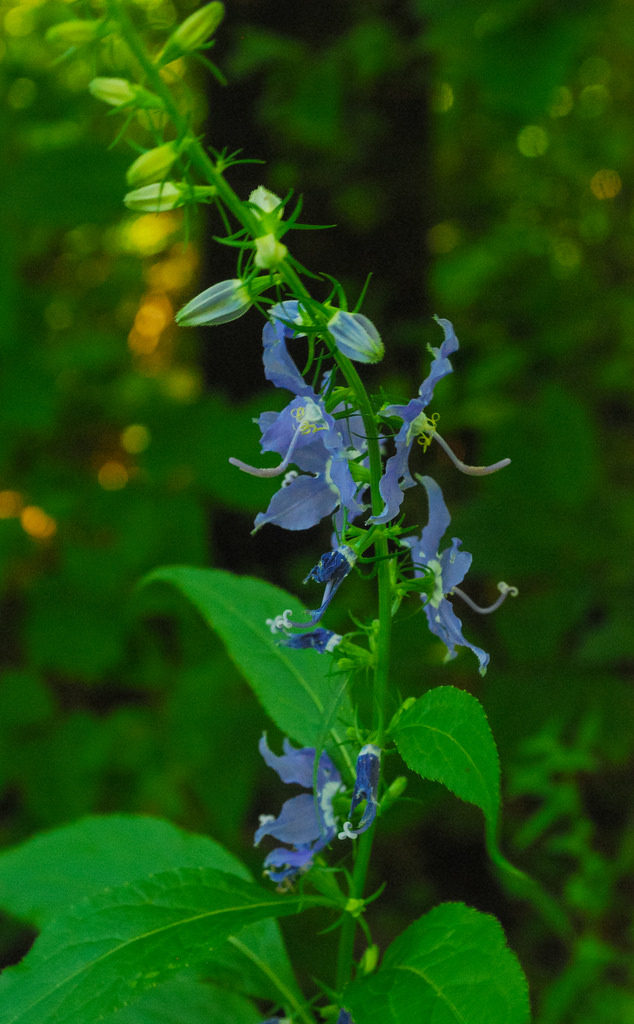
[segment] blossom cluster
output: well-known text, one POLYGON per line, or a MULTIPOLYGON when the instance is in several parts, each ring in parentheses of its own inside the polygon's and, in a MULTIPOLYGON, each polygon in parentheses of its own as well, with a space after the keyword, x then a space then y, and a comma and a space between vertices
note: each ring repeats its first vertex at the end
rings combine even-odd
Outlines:
MULTIPOLYGON (((454 371, 451 360, 460 346, 450 320, 435 318, 444 336, 439 346, 430 348, 431 364, 415 396, 406 404, 386 404, 372 413, 373 438, 378 440, 382 474, 371 495, 371 459, 368 411, 355 402, 354 388, 337 386, 337 373, 353 363, 375 363, 383 357, 383 342, 374 324, 362 314, 300 296, 277 301, 267 308, 262 337, 262 355, 265 379, 292 396, 281 411, 262 412, 258 418, 261 451, 279 457, 275 467, 252 466, 234 455, 229 460, 238 470, 263 478, 281 479, 266 509, 255 516, 254 532, 270 524, 291 531, 308 530, 329 516, 335 530, 331 549, 321 556, 304 580, 325 585, 320 604, 296 620, 290 608, 266 622, 280 644, 339 657, 354 650, 346 638, 320 624, 339 588, 378 533, 388 539, 394 560, 394 607, 409 592, 418 594, 430 632, 444 644, 447 660, 456 657, 458 646, 470 649, 484 675, 490 655, 466 638, 453 601, 462 598, 473 611, 492 612, 514 588, 499 583, 500 597, 490 608, 480 608, 460 588, 473 560, 458 538, 443 542, 451 520, 439 485, 428 476, 414 474, 409 465, 415 441, 425 449, 435 441, 461 472, 482 476, 508 465, 508 458, 487 466, 469 466, 460 460, 437 430, 437 416, 427 413, 437 384, 454 371), (428 523, 418 534, 401 528, 401 509, 405 491, 419 483, 427 495, 428 523)), ((265 856, 264 869, 274 882, 286 883, 309 869, 317 855, 336 838, 353 838, 373 825, 378 807, 380 748, 368 741, 359 752, 349 816, 366 804, 356 828, 348 821, 338 824, 336 803, 346 789, 336 766, 326 751, 293 748, 286 739, 281 757, 270 752, 265 736, 259 745, 262 756, 284 782, 300 785, 304 792, 286 801, 279 816, 263 816, 255 835, 256 844, 268 836, 284 843, 265 856)), ((264 291, 280 284, 274 268, 285 259, 283 202, 261 186, 251 194, 248 204, 259 232, 248 262, 249 272, 238 278, 220 282, 193 298, 176 316, 183 326, 219 325, 237 319, 262 300, 264 291)))

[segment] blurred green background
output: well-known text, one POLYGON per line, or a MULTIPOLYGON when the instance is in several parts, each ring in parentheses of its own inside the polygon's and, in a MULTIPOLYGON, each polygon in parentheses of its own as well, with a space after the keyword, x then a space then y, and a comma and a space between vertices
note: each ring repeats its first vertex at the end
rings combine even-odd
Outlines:
MULTIPOLYGON (((634 884, 632 636, 634 287, 634 70, 633 0, 583 0, 566 7, 541 0, 263 3, 231 0, 213 55, 230 80, 226 90, 192 70, 199 128, 212 145, 266 160, 267 166, 237 166, 229 177, 242 196, 258 184, 304 193, 304 220, 338 227, 291 237, 292 252, 312 269, 339 277, 354 303, 369 272, 373 275, 364 308, 386 340, 386 362, 368 374, 370 386, 407 400, 427 371, 426 344, 440 340, 432 313, 452 319, 462 346, 434 401, 444 435, 468 462, 513 458, 511 468, 489 479, 462 478, 433 448, 415 467, 440 481, 453 514, 452 530, 474 555, 470 593, 487 604, 500 578, 519 586, 520 596, 489 620, 464 612, 465 631, 493 655, 488 675, 480 681, 469 651, 447 666, 417 618, 396 627, 395 676, 405 696, 443 683, 469 688, 484 703, 500 748, 506 797, 502 843, 511 859, 543 881, 579 925, 579 946, 563 949, 532 909, 510 898, 486 862, 479 813, 429 784, 409 787, 411 801, 385 824, 374 877, 389 884, 377 911, 377 938, 384 942, 436 899, 462 899, 499 916, 530 978, 537 1021, 594 1024, 634 1021, 631 951, 634 884)), ((3 846, 86 813, 151 813, 216 837, 260 870, 251 836, 259 813, 280 806, 280 786, 262 770, 255 748, 265 717, 219 646, 186 605, 168 591, 134 591, 145 571, 164 563, 208 564, 265 577, 294 591, 330 541, 327 524, 299 537, 271 527, 250 538, 252 519, 268 502, 274 485, 241 476, 226 464, 228 455, 258 461, 257 432, 250 418, 285 401, 263 385, 258 313, 211 332, 175 329, 172 313, 203 287, 234 274, 231 251, 212 242, 221 225, 212 209, 187 223, 180 212, 132 215, 122 207, 126 168, 136 154, 125 142, 110 146, 121 124, 87 94, 88 81, 105 68, 91 51, 64 59, 44 41, 45 28, 72 15, 100 13, 96 5, 3 0, 0 46, 0 239, 0 632, 0 836, 3 846)), ((154 47, 193 5, 152 0, 139 4, 154 47)), ((352 580, 327 625, 347 628, 347 613, 372 614, 372 598, 362 580, 352 580)), ((28 938, 8 919, 0 925, 5 961, 16 959, 28 938)), ((405 507, 413 521, 425 522, 425 500, 409 491, 405 507)), ((311 946, 308 974, 329 954, 330 936, 311 946)))

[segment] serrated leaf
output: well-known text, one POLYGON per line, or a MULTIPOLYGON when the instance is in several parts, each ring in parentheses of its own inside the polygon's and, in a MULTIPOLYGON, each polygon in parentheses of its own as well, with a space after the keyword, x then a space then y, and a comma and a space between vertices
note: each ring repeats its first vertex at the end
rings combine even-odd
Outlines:
POLYGON ((342 749, 345 741, 345 725, 353 721, 349 697, 339 678, 332 674, 333 663, 331 657, 308 650, 304 651, 291 650, 278 644, 265 621, 274 618, 287 608, 300 609, 302 603, 281 589, 251 577, 240 577, 222 570, 172 566, 158 569, 145 578, 145 583, 164 582, 177 587, 197 608, 207 623, 220 635, 232 659, 248 681, 265 710, 288 737, 306 746, 319 746, 329 731, 335 745, 342 749))
POLYGON ((355 1020, 367 1024, 402 1024, 406 1021, 432 1021, 436 1024, 527 1024, 530 1014, 526 981, 517 959, 507 946, 502 928, 496 919, 459 903, 449 903, 438 906, 408 927, 387 950, 382 964, 376 974, 353 983, 345 992, 343 1002, 355 1020))
POLYGON ((295 914, 307 898, 267 891, 236 876, 208 868, 185 868, 165 872, 116 888, 85 901, 51 921, 23 962, 0 976, 0 1024, 85 1024, 134 1001, 138 996, 183 969, 203 964, 213 951, 253 922, 295 914))
MULTIPOLYGON (((17 917, 42 926, 69 907, 96 896, 104 890, 174 868, 212 868, 251 881, 251 875, 242 862, 218 843, 208 837, 187 833, 162 820, 132 815, 88 817, 73 824, 40 835, 0 854, 0 906, 17 917)), ((233 982, 236 988, 262 997, 280 999, 280 993, 298 995, 288 959, 276 922, 265 920, 248 926, 241 934, 239 944, 227 944, 206 960, 205 969, 209 976, 233 982)))
POLYGON ((475 697, 465 691, 449 686, 430 690, 402 715, 393 734, 399 751, 408 766, 426 779, 440 782, 462 799, 480 807, 484 813, 488 835, 495 837, 500 803, 500 773, 497 749, 484 710, 475 697))

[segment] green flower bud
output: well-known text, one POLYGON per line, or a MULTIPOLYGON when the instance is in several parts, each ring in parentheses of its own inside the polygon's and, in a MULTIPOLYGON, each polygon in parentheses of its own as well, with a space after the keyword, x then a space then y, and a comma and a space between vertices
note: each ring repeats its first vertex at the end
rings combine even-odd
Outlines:
POLYGON ((255 257, 255 265, 263 269, 270 269, 276 267, 286 256, 288 251, 286 246, 282 243, 278 241, 273 233, 269 233, 265 235, 255 239, 256 254, 255 257))
POLYGON ((224 17, 225 10, 223 4, 214 0, 193 13, 172 33, 155 61, 159 66, 163 66, 186 54, 191 53, 202 47, 215 32, 224 17))
POLYGON ((89 90, 94 97, 110 105, 117 107, 131 106, 141 109, 163 109, 163 103, 160 98, 142 87, 121 78, 112 78, 98 77, 89 82, 89 90))
POLYGON ((133 187, 159 181, 168 173, 179 154, 179 148, 175 142, 171 141, 142 154, 131 164, 126 173, 127 184, 133 187))
POLYGON ((252 300, 248 290, 241 279, 230 279, 216 284, 205 290, 194 298, 176 313, 175 320, 180 326, 213 326, 223 324, 235 320, 248 311, 252 304, 252 300))
POLYGON ((249 203, 256 207, 263 213, 270 213, 279 208, 281 209, 281 199, 263 186, 259 186, 251 192, 249 196, 249 203))
POLYGON ((378 963, 379 955, 379 950, 378 945, 374 944, 367 947, 362 955, 359 965, 360 972, 365 975, 372 973, 375 970, 378 963))
POLYGON ((124 197, 124 203, 129 209, 140 212, 164 212, 196 202, 207 201, 215 195, 216 189, 212 186, 191 186, 185 183, 176 183, 167 181, 149 184, 128 193, 124 197))
POLYGON ((47 30, 45 37, 47 42, 67 46, 79 46, 93 41, 98 37, 103 26, 103 22, 80 19, 71 19, 52 26, 47 30))

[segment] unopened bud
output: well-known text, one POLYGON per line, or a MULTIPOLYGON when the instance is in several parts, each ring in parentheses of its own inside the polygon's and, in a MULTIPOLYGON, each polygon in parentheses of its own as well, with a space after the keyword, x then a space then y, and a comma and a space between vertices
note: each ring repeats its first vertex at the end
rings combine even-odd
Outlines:
POLYGON ((372 973, 376 968, 379 957, 379 950, 378 945, 374 944, 367 947, 362 955, 359 965, 360 972, 365 975, 372 973))
POLYGON ((251 192, 249 196, 249 203, 256 207, 261 213, 270 213, 281 208, 282 201, 279 197, 263 186, 259 186, 251 192))
POLYGON ((185 183, 176 183, 167 181, 149 184, 126 194, 124 198, 125 205, 132 210, 142 212, 163 212, 196 202, 207 201, 215 195, 215 188, 211 186, 190 186, 185 183))
POLYGON ((273 233, 269 233, 265 235, 255 239, 256 254, 255 257, 255 265, 263 269, 270 269, 276 267, 283 261, 286 256, 288 251, 286 246, 282 243, 278 241, 273 233))
POLYGON ((142 154, 131 164, 126 173, 126 179, 129 186, 136 186, 159 181, 168 173, 179 154, 179 148, 175 142, 171 141, 152 149, 142 154))
POLYGON ((224 5, 214 0, 188 16, 185 20, 171 35, 157 58, 157 65, 163 66, 184 55, 195 51, 204 45, 216 31, 224 16, 224 5))
POLYGON ((384 347, 377 329, 368 318, 359 313, 350 313, 346 311, 337 310, 329 321, 327 327, 334 340, 336 347, 345 355, 352 360, 364 363, 373 363, 381 360, 384 353, 384 347))
POLYGON ((117 107, 131 106, 140 109, 163 109, 163 102, 159 97, 140 86, 121 78, 112 78, 98 77, 89 82, 89 90, 94 97, 110 105, 117 107))
POLYGON ((52 26, 47 30, 45 38, 50 43, 66 46, 79 46, 93 41, 98 37, 103 26, 103 22, 83 19, 71 19, 52 26))
POLYGON ((204 291, 194 298, 176 313, 175 320, 180 326, 214 326, 230 322, 238 318, 248 311, 252 304, 252 300, 247 288, 241 279, 232 279, 217 283, 204 291))

